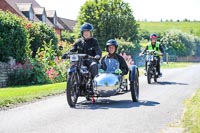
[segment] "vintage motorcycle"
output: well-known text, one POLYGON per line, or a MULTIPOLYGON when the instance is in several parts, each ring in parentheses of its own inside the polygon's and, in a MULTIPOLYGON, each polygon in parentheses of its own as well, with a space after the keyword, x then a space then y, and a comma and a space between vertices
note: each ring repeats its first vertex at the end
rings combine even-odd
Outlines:
POLYGON ((147 65, 145 70, 146 70, 145 76, 147 76, 147 80, 148 84, 150 84, 153 82, 150 80, 154 79, 154 82, 157 82, 157 80, 159 77, 156 67, 158 62, 156 61, 158 60, 156 56, 154 55, 156 54, 160 55, 160 53, 154 50, 148 50, 142 55, 145 55, 145 62, 146 64, 144 65, 147 65))
POLYGON ((68 53, 67 57, 70 61, 70 66, 68 69, 67 84, 66 93, 67 101, 70 107, 75 107, 76 104, 79 96, 80 97, 81 96, 86 98, 86 100, 91 100, 95 102, 94 98, 103 97, 108 97, 120 94, 123 94, 127 92, 131 91, 131 95, 132 99, 133 102, 137 102, 139 97, 139 79, 138 81, 139 74, 137 66, 133 65, 130 69, 131 69, 129 73, 129 79, 127 79, 123 76, 119 74, 114 74, 115 70, 119 68, 119 63, 117 60, 113 59, 109 59, 105 62, 109 63, 105 65, 109 66, 107 70, 99 72, 94 79, 95 80, 91 80, 91 75, 87 67, 83 65, 85 64, 83 62, 89 58, 94 58, 92 57, 91 57, 86 54, 68 53))

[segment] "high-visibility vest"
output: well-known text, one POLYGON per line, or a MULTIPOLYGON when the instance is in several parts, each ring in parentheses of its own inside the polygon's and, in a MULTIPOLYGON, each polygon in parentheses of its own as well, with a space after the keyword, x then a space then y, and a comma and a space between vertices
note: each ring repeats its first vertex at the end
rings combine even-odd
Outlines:
MULTIPOLYGON (((148 45, 148 50, 154 50, 160 53, 161 52, 159 46, 160 48, 160 43, 158 42, 157 41, 154 48, 153 49, 151 42, 149 42, 148 45)), ((160 56, 158 55, 156 54, 156 56, 160 56)))

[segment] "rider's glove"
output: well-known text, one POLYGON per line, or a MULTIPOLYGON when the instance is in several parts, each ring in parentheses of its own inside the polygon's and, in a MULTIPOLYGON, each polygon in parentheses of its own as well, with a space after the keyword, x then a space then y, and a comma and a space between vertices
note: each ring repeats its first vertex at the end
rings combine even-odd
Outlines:
POLYGON ((120 69, 116 69, 114 73, 117 74, 122 74, 122 70, 120 69))
POLYGON ((102 69, 97 70, 100 72, 98 73, 104 73, 104 70, 102 69))
POLYGON ((68 51, 62 55, 62 59, 66 59, 70 52, 71 51, 68 51))
POLYGON ((62 55, 62 59, 66 59, 67 58, 67 54, 66 53, 62 55))
POLYGON ((139 56, 142 56, 143 54, 144 53, 139 53, 139 56))
POLYGON ((95 59, 99 60, 101 56, 99 55, 97 55, 96 54, 95 59))

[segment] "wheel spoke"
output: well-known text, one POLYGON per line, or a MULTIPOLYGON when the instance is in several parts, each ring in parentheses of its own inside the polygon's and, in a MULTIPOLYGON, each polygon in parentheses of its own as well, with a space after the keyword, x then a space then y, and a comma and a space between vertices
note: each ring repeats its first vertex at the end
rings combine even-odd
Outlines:
POLYGON ((76 75, 72 74, 69 76, 69 78, 67 84, 67 91, 66 89, 67 94, 66 92, 68 103, 70 106, 70 107, 74 107, 77 101, 78 97, 78 85, 77 81, 78 83, 76 75))

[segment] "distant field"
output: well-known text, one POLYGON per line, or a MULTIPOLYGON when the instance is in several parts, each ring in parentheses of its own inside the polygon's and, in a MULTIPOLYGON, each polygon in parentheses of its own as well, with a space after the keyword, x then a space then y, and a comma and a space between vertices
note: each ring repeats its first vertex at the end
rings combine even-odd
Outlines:
POLYGON ((151 33, 163 32, 168 30, 171 29, 176 29, 180 30, 184 32, 191 33, 197 36, 200 36, 200 22, 138 22, 138 23, 140 26, 140 28, 148 31, 151 33))

